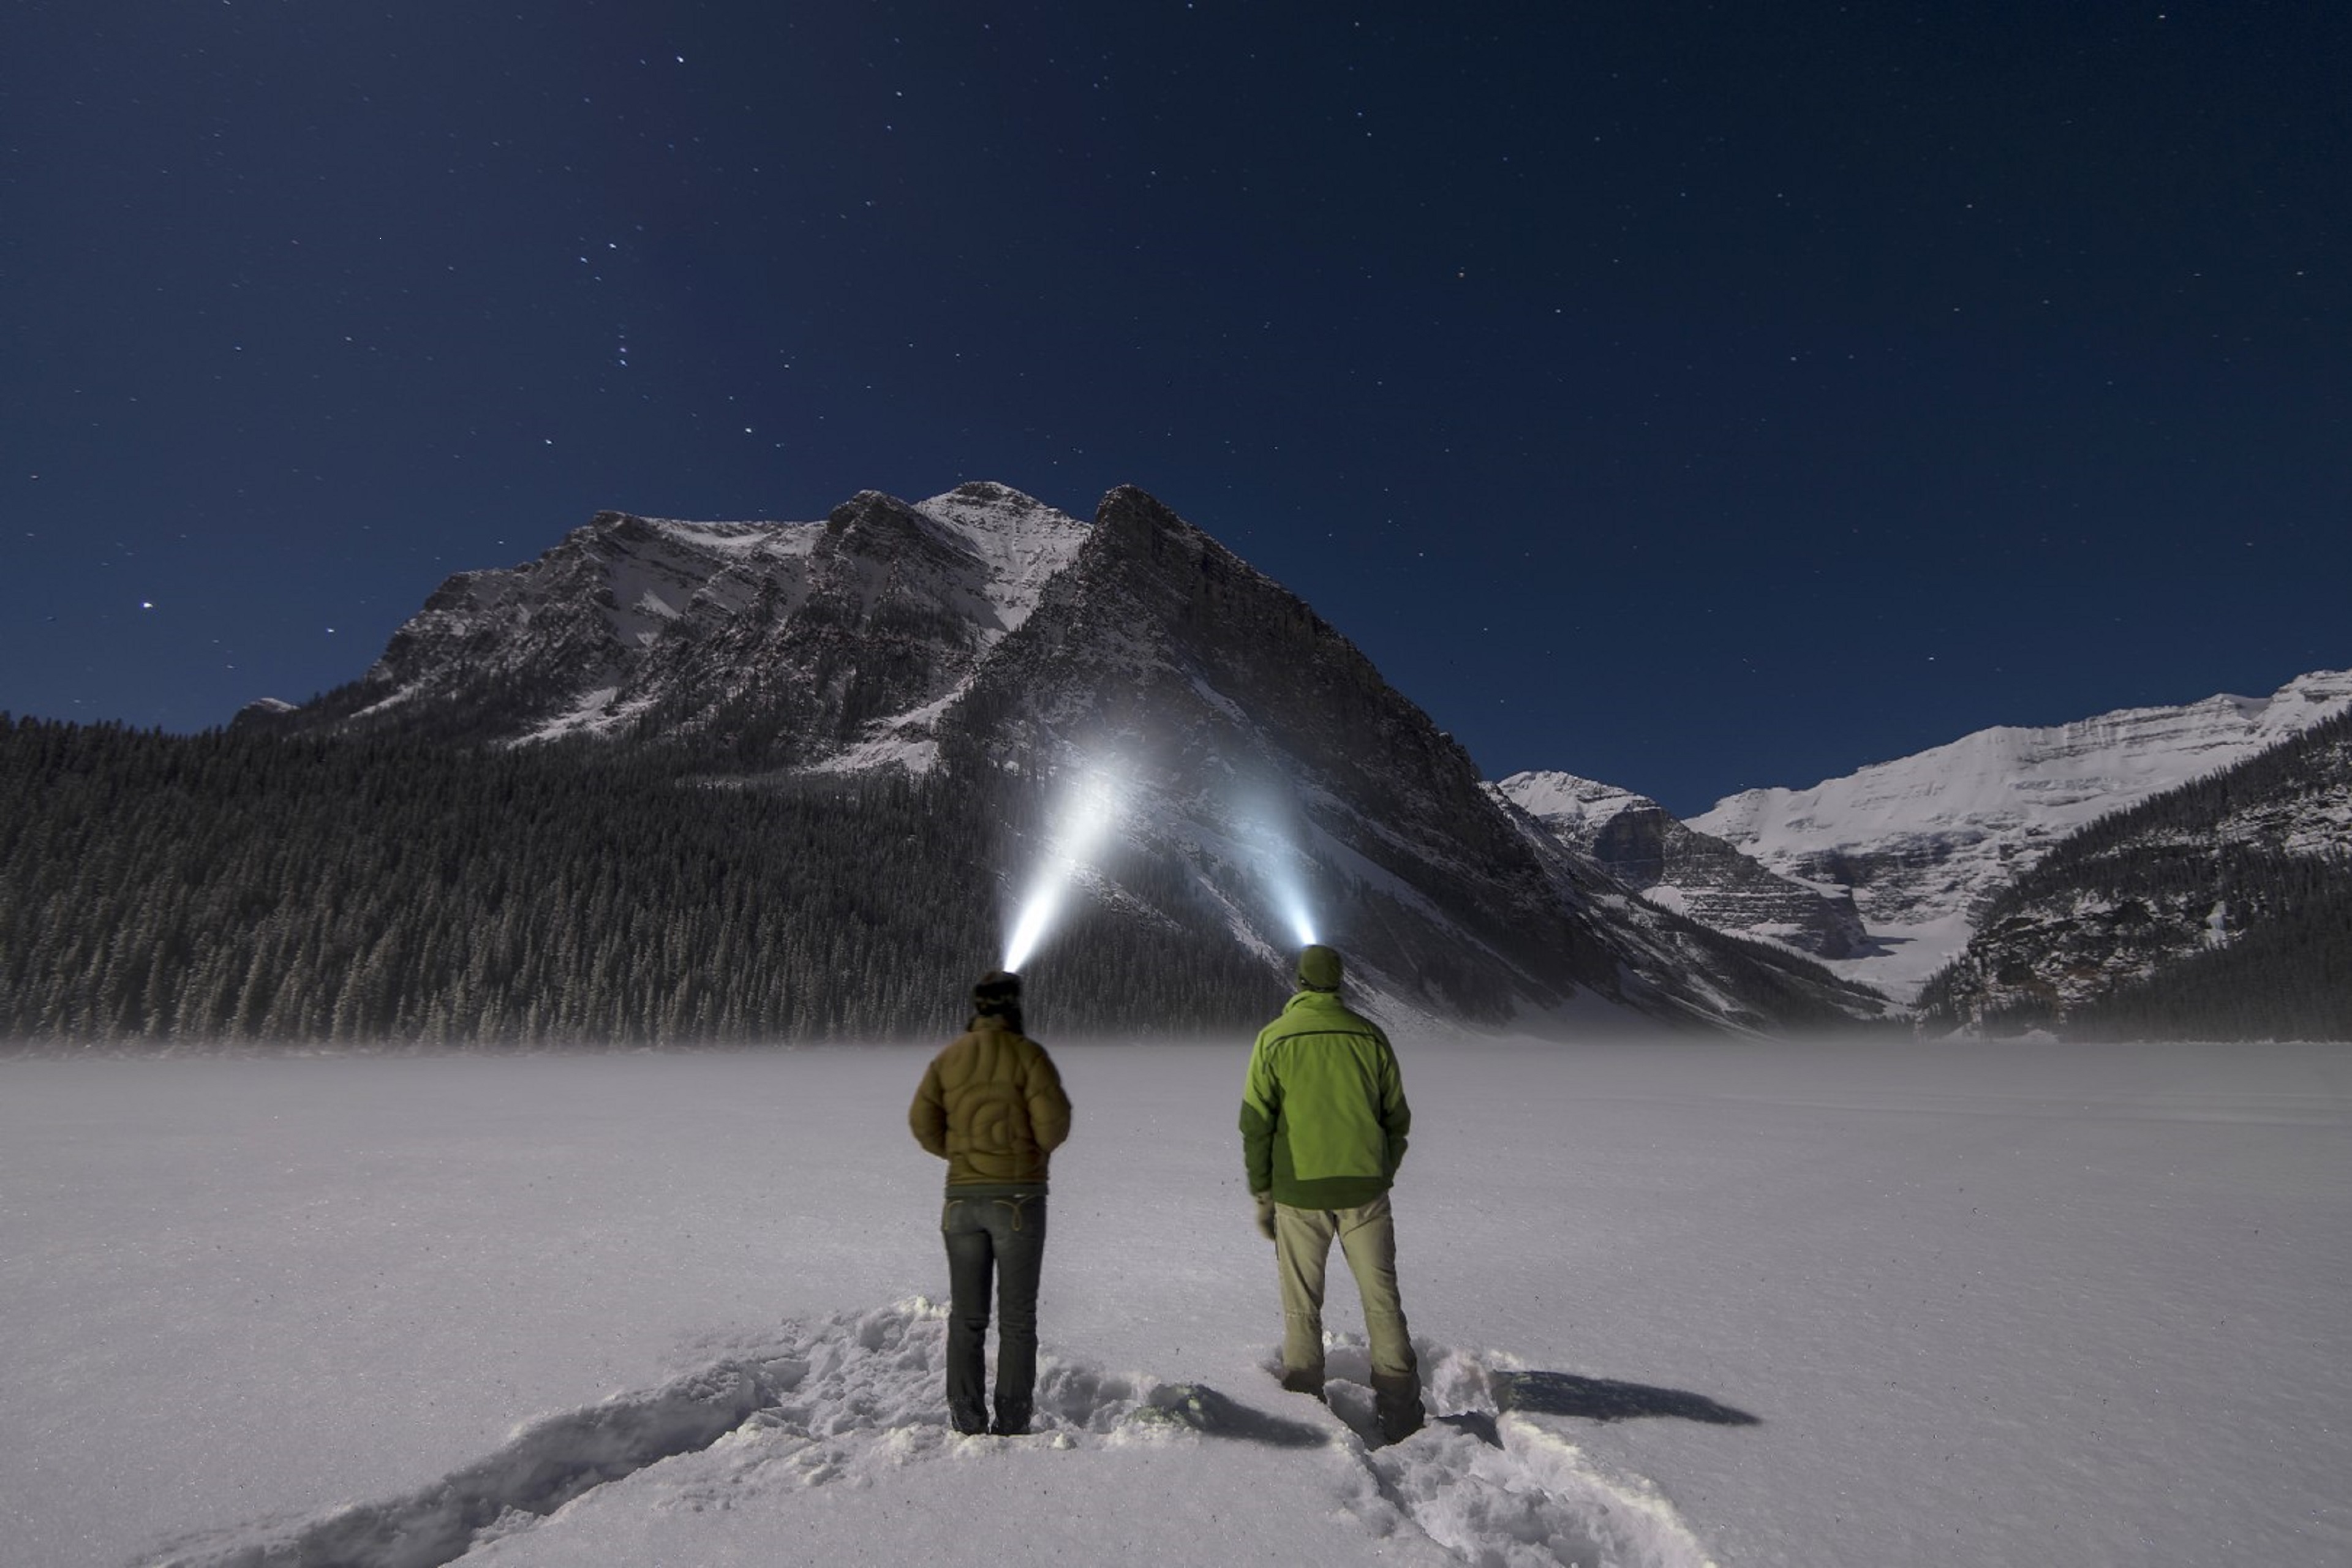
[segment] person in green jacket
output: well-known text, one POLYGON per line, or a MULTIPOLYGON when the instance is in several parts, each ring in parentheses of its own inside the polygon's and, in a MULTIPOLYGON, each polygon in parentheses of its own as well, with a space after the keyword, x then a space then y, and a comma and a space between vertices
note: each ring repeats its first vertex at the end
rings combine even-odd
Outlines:
POLYGON ((1068 1136, 1072 1110, 1054 1064, 1043 1047, 1023 1034, 1019 976, 1000 970, 983 976, 974 988, 970 1026, 930 1062, 909 1109, 909 1127, 922 1148, 949 1162, 941 1227, 950 1271, 950 1308, 947 1341, 946 1393, 951 1424, 959 1433, 1025 1434, 1032 1419, 1037 1343, 1036 1303, 1045 1236, 1049 1156, 1068 1136), (984 1355, 992 1271, 995 1274, 1000 1337, 992 1422, 986 1416, 984 1355))
POLYGON ((1384 1439, 1397 1442, 1423 1425, 1418 1370, 1396 1280, 1394 1232, 1389 1192, 1406 1150, 1412 1119, 1394 1052, 1381 1028, 1341 1004, 1342 957, 1318 943, 1303 949, 1297 968, 1299 990, 1255 1039, 1240 1117, 1248 1185, 1257 1206, 1259 1230, 1275 1242, 1284 1322, 1283 1386, 1321 1397, 1325 1373, 1321 1312, 1329 1246, 1337 1237, 1362 1297, 1377 1412, 1384 1439))

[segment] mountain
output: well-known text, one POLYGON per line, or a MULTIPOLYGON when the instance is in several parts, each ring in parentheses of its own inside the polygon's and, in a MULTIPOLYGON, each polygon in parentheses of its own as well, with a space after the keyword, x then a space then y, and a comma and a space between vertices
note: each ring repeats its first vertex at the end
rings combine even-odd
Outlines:
POLYGON ((1276 974, 1302 937, 1282 909, 1303 905, 1318 935, 1342 947, 1367 1009, 1401 1024, 1542 1026, 1590 1011, 1759 1028, 1873 1016, 1877 999, 1780 952, 1729 940, 1642 900, 1485 789, 1469 757, 1308 606, 1141 490, 1114 489, 1085 525, 1001 485, 971 485, 916 505, 866 491, 818 524, 688 523, 603 514, 531 564, 451 577, 361 680, 304 706, 257 705, 239 717, 238 731, 571 746, 663 758, 703 784, 821 792, 892 777, 919 779, 942 818, 1006 821, 993 875, 1003 906, 1018 903, 1034 867, 1067 863, 1076 901, 1049 963, 1066 963, 1087 942, 1148 954, 1151 942, 1218 942, 1276 974), (1100 818, 1100 842, 1074 851, 1073 825, 1088 807, 1100 818))
POLYGON ((1988 902, 1979 929, 1953 964, 1929 981, 1921 1001, 1931 1023, 1990 1030, 2046 1026, 2137 1037, 2352 1037, 2352 712, 2342 712, 2249 760, 2104 818, 2070 837, 1988 902))
POLYGON ((1868 940, 1851 894, 1834 894, 1779 876, 1727 842, 1691 828, 1648 797, 1571 774, 1548 771, 1516 773, 1494 786, 1561 842, 1650 900, 1727 933, 1777 941, 1823 959, 1845 959, 1862 951, 1868 940))
POLYGON ((242 722, 512 742, 579 735, 656 740, 740 769, 792 769, 921 759, 935 707, 959 690, 991 648, 1029 616, 1045 582, 1072 561, 1087 526, 1030 498, 992 484, 971 484, 916 507, 870 490, 841 505, 822 523, 690 522, 603 512, 532 563, 453 574, 391 639, 381 659, 359 680, 297 710, 277 702, 247 709, 242 722))
POLYGON ((1034 615, 995 652, 940 721, 941 746, 973 766, 1022 767, 1041 757, 1066 767, 1118 757, 1130 793, 1129 842, 1151 859, 1181 866, 1227 904, 1236 935, 1274 953, 1294 942, 1250 912, 1291 887, 1337 928, 1333 934, 1374 992, 1408 1005, 1497 1025, 1592 993, 1658 1014, 1764 1024, 1796 1005, 1822 1018, 1854 1001, 1819 990, 1819 976, 1648 910, 1498 806, 1465 751, 1384 681, 1363 654, 1297 599, 1142 491, 1124 488, 1105 498, 1091 535, 1068 570, 1048 583, 1034 615))
POLYGON ((1873 944, 1831 967, 1904 1001, 1967 943, 1991 897, 2092 820, 2242 761, 2352 708, 2352 671, 2306 673, 2264 699, 2221 695, 2183 706, 2123 710, 2054 728, 1990 728, 1939 747, 1800 790, 1756 790, 1727 797, 1686 825, 1732 845, 1780 875, 1834 895, 1851 895, 1873 944))

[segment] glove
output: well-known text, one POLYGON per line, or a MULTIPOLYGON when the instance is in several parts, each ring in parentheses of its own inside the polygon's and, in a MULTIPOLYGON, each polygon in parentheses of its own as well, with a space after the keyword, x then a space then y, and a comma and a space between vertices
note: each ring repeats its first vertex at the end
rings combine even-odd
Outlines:
POLYGON ((1269 1241, 1276 1240, 1276 1233, 1275 1214, 1276 1205, 1269 1193, 1253 1194, 1256 1208, 1255 1222, 1259 1233, 1269 1241))

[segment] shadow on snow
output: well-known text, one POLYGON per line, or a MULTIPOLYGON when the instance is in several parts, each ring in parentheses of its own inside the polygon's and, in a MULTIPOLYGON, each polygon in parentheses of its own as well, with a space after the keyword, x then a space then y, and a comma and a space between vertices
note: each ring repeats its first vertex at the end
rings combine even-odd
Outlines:
POLYGON ((1690 1392, 1553 1372, 1504 1371, 1492 1374, 1496 1411, 1554 1415, 1606 1422, 1643 1418, 1675 1418, 1721 1426, 1760 1426, 1761 1417, 1690 1392))

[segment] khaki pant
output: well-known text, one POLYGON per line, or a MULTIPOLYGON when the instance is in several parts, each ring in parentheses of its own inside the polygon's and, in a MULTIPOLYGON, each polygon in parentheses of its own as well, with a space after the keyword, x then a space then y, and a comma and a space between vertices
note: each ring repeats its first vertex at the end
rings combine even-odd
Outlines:
POLYGON ((1339 1210, 1317 1210, 1276 1205, 1276 1258, 1285 1329, 1283 1353, 1285 1387, 1319 1394, 1325 1372, 1321 1316, 1329 1246, 1336 1237, 1359 1287, 1369 1341, 1372 1380, 1383 1426, 1393 1437, 1420 1425, 1422 1413, 1417 1368, 1396 1279, 1394 1227, 1390 1201, 1385 1194, 1368 1205, 1339 1210))

